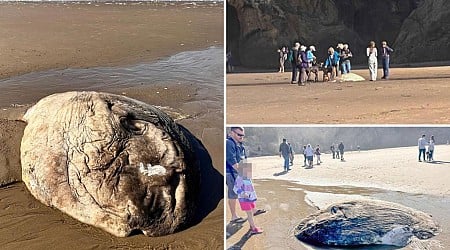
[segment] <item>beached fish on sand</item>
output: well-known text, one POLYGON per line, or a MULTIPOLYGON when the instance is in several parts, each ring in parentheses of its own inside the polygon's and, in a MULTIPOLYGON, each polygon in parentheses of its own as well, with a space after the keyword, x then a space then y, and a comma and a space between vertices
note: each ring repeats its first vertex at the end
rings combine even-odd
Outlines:
POLYGON ((302 220, 296 228, 295 236, 300 240, 317 245, 342 246, 354 246, 380 244, 384 245, 403 246, 409 245, 410 241, 417 238, 421 240, 428 239, 436 235, 440 232, 440 228, 430 215, 401 205, 389 202, 370 200, 357 200, 332 204, 327 208, 309 216, 302 220))
POLYGON ((57 208, 82 222, 98 227, 114 235, 124 237, 135 231, 142 231, 145 235, 154 236, 169 234, 181 229, 193 221, 200 185, 200 165, 194 150, 195 137, 163 112, 153 106, 122 96, 93 92, 67 92, 51 95, 42 99, 25 113, 24 119, 27 124, 21 145, 22 179, 34 197, 46 205, 57 208))

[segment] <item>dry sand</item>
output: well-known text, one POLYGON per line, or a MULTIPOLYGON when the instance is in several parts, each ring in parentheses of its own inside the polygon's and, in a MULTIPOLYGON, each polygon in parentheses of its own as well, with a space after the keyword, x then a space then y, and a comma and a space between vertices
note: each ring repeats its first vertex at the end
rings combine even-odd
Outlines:
MULTIPOLYGON (((213 45, 223 46, 223 4, 129 4, 125 5, 111 4, 93 4, 1 3, 0 8, 0 77, 4 78, 40 70, 124 65, 155 60, 184 51, 203 49, 213 45)), ((52 249, 56 248, 73 249, 107 249, 111 248, 128 249, 159 249, 196 248, 219 249, 223 247, 223 198, 221 181, 223 172, 223 111, 210 112, 202 109, 207 105, 198 100, 197 108, 191 106, 187 112, 193 117, 179 121, 201 140, 211 156, 215 173, 220 175, 219 185, 210 189, 215 194, 205 198, 209 212, 203 215, 202 220, 197 224, 173 235, 153 238, 137 235, 125 238, 117 238, 94 227, 83 224, 54 209, 43 206, 28 193, 23 183, 19 182, 0 188, 0 244, 2 249, 52 249)), ((0 110, 0 141, 1 145, 0 170, 0 180, 20 180, 20 165, 19 150, 24 124, 17 120, 28 106, 40 99, 42 95, 50 94, 42 90, 31 87, 22 91, 27 95, 17 95, 14 103, 26 104, 21 107, 11 107, 9 93, 0 93, 0 103, 8 103, 0 110)), ((122 94, 152 104, 177 108, 184 107, 186 102, 196 103, 195 95, 198 90, 196 86, 175 86, 162 93, 163 86, 143 86, 138 88, 121 89, 109 88, 108 92, 122 94), (158 91, 162 92, 158 95, 154 95, 158 91)))
MULTIPOLYGON (((234 73, 226 75, 227 89, 227 124, 306 124, 313 123, 336 124, 446 124, 450 123, 448 112, 450 105, 449 95, 450 91, 450 66, 441 66, 439 67, 404 68, 391 68, 390 80, 365 81, 361 82, 323 83, 320 75, 318 83, 312 83, 302 87, 295 84, 290 84, 291 73, 234 73)), ((369 80, 369 69, 359 69, 351 71, 369 80)), ((382 77, 382 70, 378 69, 378 78, 382 77)))
MULTIPOLYGON (((437 145, 435 149, 435 163, 417 162, 418 152, 417 147, 411 147, 395 148, 345 153, 345 162, 334 158, 329 154, 321 154, 323 163, 310 169, 303 168, 303 155, 295 155, 293 170, 283 175, 282 159, 278 156, 258 157, 249 159, 253 167, 253 178, 258 196, 257 207, 264 208, 269 212, 256 216, 256 223, 266 231, 262 234, 249 237, 246 233, 248 229, 248 223, 243 224, 243 228, 228 225, 227 232, 233 234, 226 240, 227 248, 234 246, 240 246, 244 249, 306 249, 293 235, 293 230, 300 220, 311 213, 333 202, 351 197, 363 197, 370 198, 371 195, 389 192, 385 198, 394 199, 393 194, 427 200, 429 196, 439 200, 450 200, 450 164, 449 145, 437 145)), ((448 211, 435 210, 440 211, 440 215, 434 214, 436 218, 444 228, 438 245, 449 245, 448 224, 449 220, 448 215, 450 210, 447 203, 442 208, 448 211)), ((227 218, 229 222, 230 216, 227 209, 227 218)), ((240 216, 245 217, 243 212, 239 211, 240 216)), ((402 203, 401 199, 393 201, 402 203)), ((428 249, 440 249, 432 247, 428 249)))

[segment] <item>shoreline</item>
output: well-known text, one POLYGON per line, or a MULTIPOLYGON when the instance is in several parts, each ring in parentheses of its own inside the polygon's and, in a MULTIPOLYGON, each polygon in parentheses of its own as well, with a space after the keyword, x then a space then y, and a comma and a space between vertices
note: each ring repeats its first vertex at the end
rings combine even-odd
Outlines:
MULTIPOLYGON (((124 66, 157 61, 185 51, 203 50, 212 46, 223 46, 223 18, 216 18, 224 13, 223 4, 149 4, 98 4, 100 5, 54 3, 0 3, 0 49, 3 58, 0 67, 0 79, 10 78, 29 73, 38 73, 27 77, 39 77, 41 72, 69 69, 124 66)), ((62 245, 72 248, 124 248, 137 249, 160 248, 223 248, 223 229, 224 204, 223 195, 217 196, 223 189, 221 184, 217 187, 220 191, 201 200, 197 223, 175 234, 158 237, 147 237, 143 235, 135 235, 124 238, 118 238, 92 226, 82 223, 55 209, 45 206, 32 197, 22 182, 0 187, 0 222, 3 226, 0 230, 0 243, 4 249, 16 249, 20 248, 41 249, 62 245)), ((175 122, 187 128, 204 146, 211 158, 212 165, 204 169, 205 178, 209 176, 213 179, 223 175, 223 107, 215 105, 224 94, 216 95, 214 88, 207 92, 200 92, 195 83, 179 84, 175 81, 169 86, 158 84, 151 86, 137 84, 126 86, 115 85, 114 71, 108 85, 85 89, 76 78, 64 74, 61 78, 43 78, 38 84, 13 83, 15 88, 3 88, 0 102, 12 104, 0 109, 0 122, 3 126, 0 135, 2 144, 0 162, 0 176, 6 178, 5 171, 15 180, 21 178, 20 153, 21 137, 25 124, 19 120, 27 107, 50 93, 78 90, 99 91, 122 95, 150 104, 169 107, 190 116, 175 122), (64 84, 57 86, 62 78, 64 84)), ((162 72, 161 77, 172 77, 170 73, 162 72)), ((137 79, 136 75, 132 74, 125 77, 137 79)), ((87 81, 99 81, 90 77, 87 81)))
MULTIPOLYGON (((291 170, 286 174, 282 173, 282 161, 279 156, 268 156, 252 158, 248 158, 248 162, 253 164, 254 169, 253 174, 253 179, 283 180, 297 183, 301 185, 326 186, 348 186, 358 188, 374 188, 382 190, 419 194, 450 197, 450 186, 447 182, 450 178, 450 174, 447 170, 450 165, 450 156, 445 154, 450 149, 450 145, 436 145, 436 151, 437 153, 435 162, 417 162, 417 146, 359 151, 353 151, 345 152, 345 161, 333 159, 329 153, 323 153, 321 156, 323 163, 318 166, 315 163, 313 169, 306 169, 302 167, 303 163, 303 155, 296 154, 294 158, 294 165, 291 170), (339 176, 338 180, 334 176, 339 176), (417 180, 412 183, 411 180, 417 180)), ((316 163, 315 157, 313 162, 316 163)))
POLYGON ((184 3, 173 2, 161 3, 147 2, 141 5, 135 4, 91 4, 85 3, 73 4, 39 2, 39 3, 7 2, 0 5, 0 38, 3 64, 0 64, 0 79, 37 71, 43 71, 51 69, 86 68, 101 66, 114 66, 135 64, 140 62, 155 61, 185 51, 190 51, 202 49, 217 45, 223 46, 223 20, 214 20, 219 15, 223 15, 223 4, 201 3, 189 6, 184 3))
MULTIPOLYGON (((321 154, 323 163, 310 169, 303 168, 303 155, 296 154, 294 158, 294 164, 288 173, 283 173, 283 159, 278 156, 253 157, 246 159, 252 164, 254 185, 258 198, 256 206, 264 209, 268 212, 255 217, 255 223, 265 231, 260 235, 247 235, 248 222, 237 225, 229 223, 231 217, 227 203, 226 208, 227 233, 226 242, 226 248, 237 247, 244 249, 323 249, 300 242, 294 235, 294 229, 303 218, 335 202, 358 199, 372 199, 392 202, 416 209, 431 214, 436 221, 442 226, 442 232, 432 239, 420 242, 427 249, 434 249, 433 246, 447 246, 450 241, 448 230, 450 219, 448 215, 448 203, 450 199, 450 186, 448 182, 449 178, 450 157, 447 153, 450 149, 450 145, 436 145, 435 163, 417 162, 417 146, 345 152, 345 162, 335 159, 329 154, 321 154)), ((411 244, 400 249, 417 250, 417 245, 411 244)), ((245 213, 237 206, 238 215, 245 218, 245 213)), ((375 250, 387 248, 380 245, 369 247, 375 250)), ((354 249, 366 249, 364 247, 354 249)))

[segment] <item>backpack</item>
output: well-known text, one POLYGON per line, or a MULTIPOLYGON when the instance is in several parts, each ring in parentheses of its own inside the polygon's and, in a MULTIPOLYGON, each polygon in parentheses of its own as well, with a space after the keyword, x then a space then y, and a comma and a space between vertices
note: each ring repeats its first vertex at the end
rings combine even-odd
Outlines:
POLYGON ((302 57, 302 52, 299 51, 298 56, 298 63, 301 64, 303 62, 302 57))
POLYGON ((293 57, 293 50, 291 50, 293 49, 289 50, 288 56, 287 60, 288 58, 288 61, 293 62, 294 58, 293 57))

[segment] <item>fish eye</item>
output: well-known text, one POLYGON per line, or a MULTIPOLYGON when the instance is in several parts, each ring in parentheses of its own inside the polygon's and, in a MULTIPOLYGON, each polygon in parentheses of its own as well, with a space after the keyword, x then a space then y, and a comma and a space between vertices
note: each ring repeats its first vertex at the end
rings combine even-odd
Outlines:
POLYGON ((141 135, 143 134, 147 127, 145 122, 141 120, 135 119, 129 116, 125 117, 120 118, 120 123, 124 129, 125 128, 128 131, 134 134, 141 135))
POLYGON ((332 214, 336 214, 338 211, 340 209, 335 206, 334 206, 332 207, 331 207, 330 211, 332 214))

